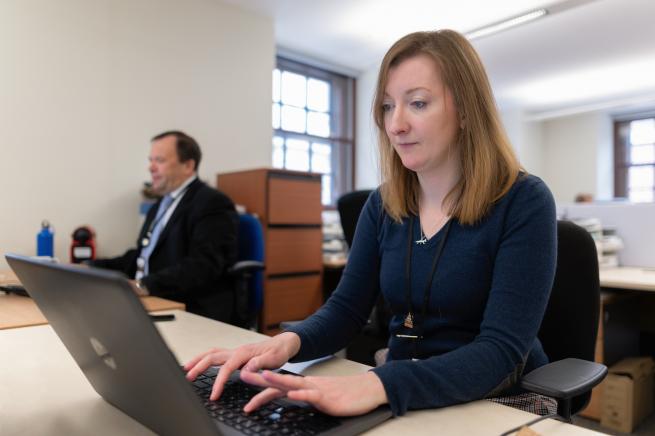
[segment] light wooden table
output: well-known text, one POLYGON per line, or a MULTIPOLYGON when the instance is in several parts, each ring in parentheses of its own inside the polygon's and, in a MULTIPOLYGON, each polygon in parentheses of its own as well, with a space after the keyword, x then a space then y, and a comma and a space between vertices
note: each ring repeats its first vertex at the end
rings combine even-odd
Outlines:
MULTIPOLYGON (((12 294, 6 294, 0 291, 0 330, 4 329, 31 326, 47 324, 48 322, 40 310, 31 298, 12 294)), ((185 310, 185 306, 183 303, 152 296, 140 297, 147 311, 152 312, 167 310, 185 310)), ((11 270, 2 270, 0 273, 0 285, 9 284, 19 284, 19 282, 11 270)))
MULTIPOLYGON (((51 327, 47 325, 0 331, 0 349, 3 357, 0 362, 0 432, 3 436, 42 435, 153 435, 148 429, 104 401, 92 388, 51 327)), ((531 420, 534 415, 487 401, 477 401, 472 403, 440 409, 409 412, 405 416, 392 419, 369 431, 367 435, 396 436, 401 435, 497 435, 505 430, 531 420)), ((212 346, 233 347, 246 342, 262 340, 265 336, 185 312, 175 311, 176 321, 155 324, 178 360, 183 362, 212 346)), ((336 358, 305 368, 302 373, 316 375, 344 375, 360 373, 368 370, 368 366, 336 358)), ((534 426, 534 430, 543 435, 598 435, 593 431, 552 420, 546 420, 534 426)))
POLYGON ((623 289, 641 291, 655 292, 655 268, 620 267, 614 268, 604 268, 600 270, 600 286, 606 288, 623 289))

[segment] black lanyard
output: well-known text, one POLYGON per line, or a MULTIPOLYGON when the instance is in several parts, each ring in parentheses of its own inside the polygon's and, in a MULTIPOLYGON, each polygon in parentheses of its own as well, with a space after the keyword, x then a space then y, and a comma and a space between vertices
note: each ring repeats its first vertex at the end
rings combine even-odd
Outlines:
MULTIPOLYGON (((423 303, 421 311, 421 323, 420 328, 417 328, 417 334, 399 335, 395 336, 416 339, 422 338, 424 322, 429 304, 430 292, 435 273, 451 226, 452 221, 450 218, 445 227, 443 236, 438 246, 434 256, 430 273, 424 289, 423 298, 423 303)), ((411 218, 409 223, 407 248, 406 267, 406 285, 405 294, 408 313, 404 321, 404 326, 413 330, 415 326, 411 297, 411 259, 414 239, 413 236, 413 226, 414 218, 411 218)))

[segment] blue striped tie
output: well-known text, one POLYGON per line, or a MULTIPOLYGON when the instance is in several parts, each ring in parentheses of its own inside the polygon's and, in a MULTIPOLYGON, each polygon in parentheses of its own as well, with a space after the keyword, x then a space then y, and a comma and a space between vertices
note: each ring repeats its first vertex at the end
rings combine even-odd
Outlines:
POLYGON ((142 248, 140 256, 144 262, 144 275, 147 275, 149 271, 149 258, 152 253, 160 235, 165 225, 163 221, 163 216, 169 208, 174 199, 170 194, 164 197, 161 202, 154 220, 157 223, 153 229, 148 245, 142 248))

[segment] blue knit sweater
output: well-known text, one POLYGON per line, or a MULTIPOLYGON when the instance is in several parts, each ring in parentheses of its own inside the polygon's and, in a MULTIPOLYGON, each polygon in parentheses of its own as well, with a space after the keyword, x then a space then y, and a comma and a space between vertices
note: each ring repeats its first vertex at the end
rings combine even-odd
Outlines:
POLYGON ((412 242, 421 238, 418 217, 411 217, 397 224, 383 211, 379 190, 371 194, 360 216, 348 262, 338 287, 322 308, 306 320, 290 329, 301 337, 301 348, 294 361, 308 360, 332 353, 346 346, 364 324, 381 290, 393 313, 390 325, 389 357, 387 363, 373 370, 382 381, 393 413, 400 416, 410 409, 441 407, 496 395, 513 387, 521 374, 547 363, 547 358, 536 336, 547 304, 556 266, 556 222, 554 201, 548 188, 538 177, 522 174, 511 189, 477 225, 468 226, 452 222, 432 285, 425 320, 420 318, 424 292, 436 249, 445 232, 445 226, 425 244, 414 244, 411 259, 411 294, 415 324, 423 327, 423 338, 418 340, 399 338, 394 335, 413 333, 402 324, 407 313, 405 268, 409 220, 414 220, 412 242))

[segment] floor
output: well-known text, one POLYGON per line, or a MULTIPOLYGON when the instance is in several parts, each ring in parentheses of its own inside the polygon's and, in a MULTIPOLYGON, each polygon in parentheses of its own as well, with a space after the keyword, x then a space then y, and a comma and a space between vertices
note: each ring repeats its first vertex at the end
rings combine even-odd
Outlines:
POLYGON ((600 425, 598 421, 588 419, 580 417, 573 417, 573 424, 607 434, 611 435, 622 436, 628 435, 637 436, 655 436, 655 413, 653 413, 630 433, 625 433, 614 431, 600 425))

